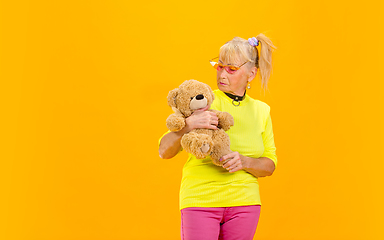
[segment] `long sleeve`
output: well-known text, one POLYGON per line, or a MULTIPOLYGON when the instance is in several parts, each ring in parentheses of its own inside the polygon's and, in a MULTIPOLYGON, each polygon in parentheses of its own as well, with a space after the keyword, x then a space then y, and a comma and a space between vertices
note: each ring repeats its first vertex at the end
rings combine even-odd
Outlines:
POLYGON ((277 165, 277 160, 276 149, 274 141, 274 137, 272 125, 272 122, 270 114, 268 112, 268 116, 266 121, 264 133, 263 131, 262 136, 264 147, 264 152, 261 157, 265 157, 270 158, 275 164, 275 168, 277 165))

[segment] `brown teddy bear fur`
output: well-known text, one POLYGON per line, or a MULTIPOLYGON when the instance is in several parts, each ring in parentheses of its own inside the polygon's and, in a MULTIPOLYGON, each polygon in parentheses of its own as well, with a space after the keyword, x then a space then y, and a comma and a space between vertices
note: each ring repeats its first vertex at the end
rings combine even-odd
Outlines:
MULTIPOLYGON (((195 129, 183 135, 181 142, 182 148, 187 152, 193 154, 196 158, 201 159, 205 158, 210 155, 210 157, 215 165, 221 166, 226 162, 220 162, 219 159, 225 155, 231 153, 229 136, 225 133, 234 123, 233 117, 228 113, 215 110, 206 110, 209 111, 215 112, 219 120, 218 123, 218 129, 195 129)), ((178 131, 185 127, 185 119, 191 115, 194 110, 203 108, 209 105, 211 105, 214 99, 214 95, 209 85, 203 83, 195 80, 187 80, 181 84, 178 88, 170 91, 168 95, 168 105, 176 112, 167 117, 167 126, 170 131, 178 131)))

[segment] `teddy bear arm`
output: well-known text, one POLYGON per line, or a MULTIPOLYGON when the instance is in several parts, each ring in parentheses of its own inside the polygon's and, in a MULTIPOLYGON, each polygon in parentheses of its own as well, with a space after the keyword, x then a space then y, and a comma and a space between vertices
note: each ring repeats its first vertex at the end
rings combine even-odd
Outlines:
POLYGON ((185 127, 185 119, 182 115, 175 113, 169 116, 166 121, 167 127, 170 131, 179 131, 185 127))
POLYGON ((219 120, 218 123, 218 128, 222 128, 225 131, 229 130, 231 126, 235 125, 234 124, 234 120, 232 116, 232 115, 227 112, 225 112, 215 111, 216 114, 219 120))
POLYGON ((229 137, 227 133, 225 133, 224 129, 217 129, 219 130, 215 130, 212 138, 214 143, 214 148, 213 146, 212 152, 210 156, 212 160, 215 165, 221 166, 227 161, 221 162, 220 163, 220 158, 232 152, 230 148, 230 141, 229 137))

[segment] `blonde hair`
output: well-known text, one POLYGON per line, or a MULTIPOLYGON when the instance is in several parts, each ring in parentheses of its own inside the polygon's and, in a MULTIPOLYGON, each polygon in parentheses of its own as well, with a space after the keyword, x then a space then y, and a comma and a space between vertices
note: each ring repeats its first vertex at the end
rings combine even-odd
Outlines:
POLYGON ((259 76, 261 81, 262 88, 266 89, 272 70, 272 53, 273 49, 276 49, 271 40, 263 34, 261 33, 255 37, 260 42, 258 47, 251 46, 248 40, 239 37, 235 37, 230 41, 226 43, 220 48, 220 52, 219 57, 223 62, 230 63, 250 61, 245 65, 251 66, 255 66, 260 72, 259 76), (260 56, 259 53, 257 48, 260 48, 260 56))

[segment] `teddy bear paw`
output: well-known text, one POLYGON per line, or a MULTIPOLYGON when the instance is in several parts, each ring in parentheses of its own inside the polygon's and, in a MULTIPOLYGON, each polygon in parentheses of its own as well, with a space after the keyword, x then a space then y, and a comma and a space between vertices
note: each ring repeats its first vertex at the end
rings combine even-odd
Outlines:
POLYGON ((208 156, 212 152, 213 144, 211 137, 205 134, 198 134, 194 132, 190 132, 190 133, 184 135, 181 140, 181 144, 184 150, 189 153, 190 153, 197 157, 195 158, 202 159, 208 156))
POLYGON ((199 151, 197 151, 193 154, 199 159, 202 159, 208 156, 212 151, 213 143, 209 136, 203 134, 197 143, 199 151))
POLYGON ((204 145, 200 148, 202 153, 207 153, 209 151, 210 147, 208 143, 204 143, 206 144, 202 144, 204 145))

